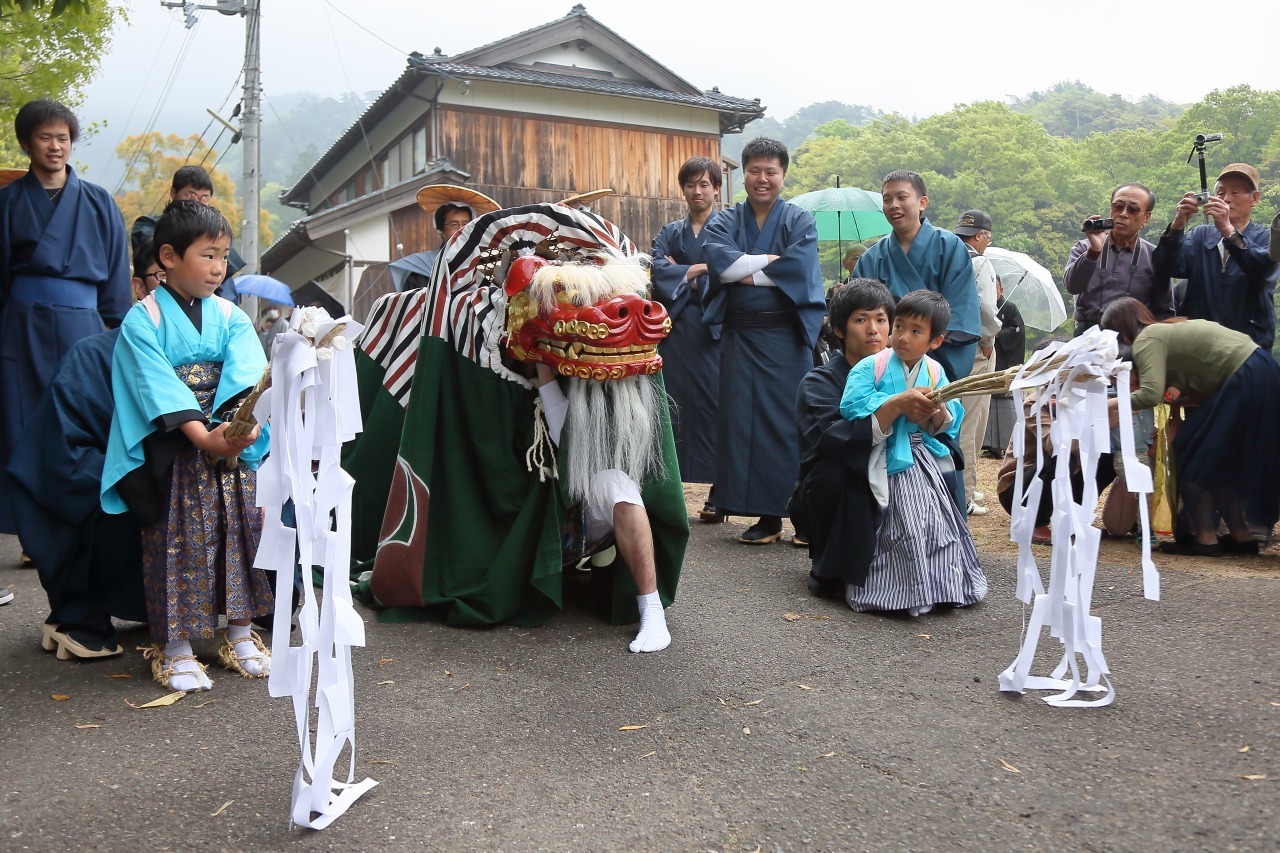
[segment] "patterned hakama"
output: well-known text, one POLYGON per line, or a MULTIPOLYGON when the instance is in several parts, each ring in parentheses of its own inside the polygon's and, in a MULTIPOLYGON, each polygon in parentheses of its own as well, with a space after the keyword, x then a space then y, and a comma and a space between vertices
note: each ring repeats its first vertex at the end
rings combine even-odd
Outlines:
MULTIPOLYGON (((214 636, 219 612, 233 621, 271 614, 273 597, 265 571, 252 568, 262 529, 261 512, 255 505, 255 473, 242 464, 231 470, 224 460, 189 446, 179 452, 163 485, 163 514, 158 522, 142 530, 144 586, 152 638, 162 644, 214 636)), ((221 370, 219 362, 200 362, 176 367, 177 374, 195 394, 205 416, 209 417, 221 370)))
POLYGON ((846 585, 846 601, 855 611, 896 610, 944 604, 971 605, 986 597, 987 582, 964 517, 954 502, 929 450, 923 446, 920 432, 911 435, 913 465, 889 477, 888 504, 878 531, 875 554, 864 586, 846 585))

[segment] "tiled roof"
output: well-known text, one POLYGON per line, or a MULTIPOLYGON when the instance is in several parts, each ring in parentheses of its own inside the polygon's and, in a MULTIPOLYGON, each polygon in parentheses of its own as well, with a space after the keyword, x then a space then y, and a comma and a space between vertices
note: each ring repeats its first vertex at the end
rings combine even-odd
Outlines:
POLYGON ((736 113, 764 114, 760 102, 728 96, 715 91, 695 95, 673 92, 631 81, 592 76, 581 76, 554 72, 527 66, 510 64, 492 67, 463 64, 447 60, 435 60, 426 57, 415 64, 423 70, 463 79, 481 79, 543 86, 578 91, 643 99, 736 113))

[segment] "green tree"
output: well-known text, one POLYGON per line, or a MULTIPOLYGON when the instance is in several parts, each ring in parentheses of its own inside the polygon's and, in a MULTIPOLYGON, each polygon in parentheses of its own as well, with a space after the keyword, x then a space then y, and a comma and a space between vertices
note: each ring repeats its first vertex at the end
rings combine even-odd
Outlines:
MULTIPOLYGON (((154 132, 148 134, 128 137, 117 148, 117 156, 126 162, 125 191, 115 197, 127 224, 131 225, 136 218, 143 215, 157 215, 167 202, 174 172, 186 164, 204 164, 209 171, 214 188, 213 206, 220 210, 231 224, 234 237, 238 242, 243 219, 241 203, 236 199, 234 182, 224 171, 213 167, 208 144, 197 134, 184 138, 173 134, 167 135, 154 132)), ((264 209, 260 214, 259 245, 268 246, 272 243, 271 214, 264 209)))
MULTIPOLYGON (((53 98, 74 107, 82 100, 84 88, 98 70, 100 58, 107 53, 114 27, 126 19, 126 10, 114 4, 81 0, 54 0, 50 3, 31 0, 0 0, 0 114, 12 116, 22 104, 37 98, 53 98)), ((10 132, 0 133, 0 167, 25 167, 28 161, 10 132)))

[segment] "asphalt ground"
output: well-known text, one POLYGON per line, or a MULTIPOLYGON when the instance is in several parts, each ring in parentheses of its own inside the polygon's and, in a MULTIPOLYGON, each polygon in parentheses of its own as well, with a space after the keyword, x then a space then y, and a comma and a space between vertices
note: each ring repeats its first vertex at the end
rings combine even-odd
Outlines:
MULTIPOLYGON (((1055 709, 1033 695, 1001 695, 996 677, 1016 656, 1026 610, 1014 597, 1014 559, 978 543, 992 587, 988 601, 969 609, 911 619, 861 614, 805 593, 806 554, 783 544, 753 548, 732 541, 743 526, 695 524, 676 603, 668 612, 674 644, 661 654, 630 655, 631 628, 610 626, 579 602, 539 629, 456 630, 434 624, 381 624, 365 610, 368 646, 355 651, 357 772, 381 783, 327 830, 317 832, 289 827, 289 796, 299 754, 290 702, 268 697, 265 685, 211 667, 215 688, 167 707, 139 711, 129 707, 165 694, 134 647, 147 638, 137 625, 123 633, 126 656, 95 662, 61 662, 38 646, 46 605, 35 571, 17 569, 17 539, 0 536, 0 586, 12 586, 18 598, 0 610, 0 850, 342 849, 735 851, 928 849, 1273 850, 1280 848, 1280 557, 1244 558, 1240 571, 1209 574, 1164 566, 1161 602, 1144 600, 1133 546, 1105 549, 1093 600, 1118 697, 1105 709, 1055 709)), ((1061 652, 1045 635, 1035 672, 1047 675, 1061 652)))

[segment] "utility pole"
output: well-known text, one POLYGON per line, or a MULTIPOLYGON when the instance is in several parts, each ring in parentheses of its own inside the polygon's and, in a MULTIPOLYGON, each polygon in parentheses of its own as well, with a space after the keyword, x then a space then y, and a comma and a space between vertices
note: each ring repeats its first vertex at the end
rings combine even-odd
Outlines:
POLYGON ((246 262, 243 273, 257 273, 259 264, 260 158, 261 111, 260 48, 260 0, 216 0, 215 5, 203 5, 192 2, 166 2, 162 0, 161 5, 167 8, 181 8, 184 13, 188 30, 197 23, 196 10, 217 11, 225 15, 239 15, 245 18, 246 35, 243 74, 242 117, 238 137, 243 143, 243 168, 240 188, 243 216, 241 224, 241 253, 246 262))

